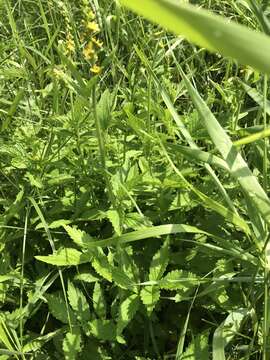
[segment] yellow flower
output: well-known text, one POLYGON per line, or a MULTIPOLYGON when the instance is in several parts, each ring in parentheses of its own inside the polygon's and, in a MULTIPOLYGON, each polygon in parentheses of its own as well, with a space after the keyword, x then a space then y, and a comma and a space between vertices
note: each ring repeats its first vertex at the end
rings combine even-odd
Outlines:
POLYGON ((93 48, 93 43, 90 41, 85 47, 83 51, 83 54, 86 60, 90 60, 94 56, 95 52, 93 48))
POLYGON ((99 74, 101 71, 101 67, 95 64, 90 70, 91 72, 95 74, 99 74))
POLYGON ((93 37, 92 40, 93 43, 100 48, 102 48, 103 44, 103 42, 102 42, 97 39, 93 37))
POLYGON ((68 34, 67 39, 66 46, 68 51, 71 53, 74 53, 75 51, 75 45, 73 40, 71 36, 69 35, 68 34))
POLYGON ((99 26, 96 22, 93 21, 89 22, 86 24, 86 28, 91 31, 97 32, 101 31, 100 30, 99 26))
POLYGON ((95 15, 90 9, 87 14, 87 17, 90 19, 94 19, 95 17, 95 15))

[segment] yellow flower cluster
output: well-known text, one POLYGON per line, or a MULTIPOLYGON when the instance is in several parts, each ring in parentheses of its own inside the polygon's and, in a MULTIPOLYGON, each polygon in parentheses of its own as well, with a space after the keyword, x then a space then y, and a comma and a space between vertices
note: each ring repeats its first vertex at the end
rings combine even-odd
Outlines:
POLYGON ((72 32, 72 27, 70 23, 70 19, 69 10, 66 3, 62 1, 59 1, 58 4, 57 4, 63 16, 65 24, 65 26, 67 30, 66 35, 66 39, 64 43, 64 49, 63 49, 66 55, 70 55, 75 53, 75 45, 74 38, 72 32))
POLYGON ((85 59, 91 63, 90 71, 95 74, 99 74, 101 71, 101 67, 97 64, 98 60, 98 50, 102 48, 103 44, 98 38, 98 35, 100 31, 100 27, 96 20, 96 16, 89 7, 87 0, 82 0, 82 5, 84 16, 83 27, 84 31, 80 39, 85 43, 83 51, 83 55, 85 59))
MULTIPOLYGON (((89 0, 80 0, 80 6, 75 9, 71 2, 60 0, 57 4, 62 15, 63 15, 66 32, 64 40, 60 40, 58 45, 67 57, 68 57, 72 60, 78 51, 79 46, 81 48, 80 52, 84 59, 89 63, 90 67, 89 71, 93 74, 99 74, 102 69, 98 62, 99 58, 98 57, 100 49, 104 46, 100 38, 100 28, 99 21, 97 20, 97 16, 92 10, 89 0), (72 26, 72 19, 70 13, 74 10, 75 12, 75 18, 79 20, 79 25, 77 22, 78 38, 74 31, 74 26, 72 26)), ((63 74, 60 76, 58 68, 54 72, 54 76, 61 79, 63 74)))

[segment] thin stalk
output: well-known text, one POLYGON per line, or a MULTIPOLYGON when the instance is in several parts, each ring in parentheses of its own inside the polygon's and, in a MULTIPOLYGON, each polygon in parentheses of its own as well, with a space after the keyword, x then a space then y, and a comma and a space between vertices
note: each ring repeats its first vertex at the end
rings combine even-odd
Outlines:
POLYGON ((24 278, 24 268, 25 256, 26 242, 28 226, 29 207, 27 203, 27 206, 25 218, 24 231, 22 249, 21 271, 20 288, 20 344, 22 348, 23 344, 23 318, 22 314, 23 302, 23 298, 24 284, 23 286, 24 278))
MULTIPOLYGON (((267 192, 268 184, 267 178, 268 166, 268 139, 266 138, 264 138, 264 148, 263 167, 263 185, 265 192, 267 192)), ((263 112, 263 123, 264 131, 266 131, 267 127, 267 90, 268 78, 266 74, 264 77, 263 96, 264 105, 263 112)))
MULTIPOLYGON (((263 360, 269 360, 270 358, 269 338, 270 318, 269 314, 270 308, 269 288, 270 280, 270 273, 268 263, 269 265, 269 258, 270 246, 269 239, 266 239, 267 243, 265 249, 265 264, 266 264, 264 272, 265 283, 264 290, 264 313, 263 336, 264 341, 263 352, 263 360)), ((267 192, 268 184, 267 178, 268 166, 268 140, 266 137, 264 140, 263 171, 263 186, 265 191, 267 192)), ((267 89, 268 79, 267 75, 264 76, 263 99, 264 103, 263 112, 263 125, 265 130, 267 126, 267 114, 266 110, 267 96, 267 89)))

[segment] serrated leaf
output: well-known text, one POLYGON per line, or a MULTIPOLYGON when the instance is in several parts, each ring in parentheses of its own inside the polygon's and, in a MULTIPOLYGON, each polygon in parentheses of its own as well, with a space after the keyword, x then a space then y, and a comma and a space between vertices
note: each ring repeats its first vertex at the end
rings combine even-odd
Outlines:
POLYGON ((198 335, 195 338, 194 337, 184 353, 181 357, 181 359, 190 360, 209 360, 210 358, 208 343, 208 337, 209 335, 210 334, 207 333, 198 335))
POLYGON ((152 226, 152 222, 146 217, 138 213, 129 213, 125 215, 124 223, 128 229, 129 228, 136 230, 143 229, 143 228, 152 226))
POLYGON ((88 283, 92 283, 100 280, 100 278, 90 273, 90 271, 88 272, 84 271, 86 272, 81 272, 78 274, 74 276, 74 281, 82 281, 88 283))
POLYGON ((62 227, 65 225, 67 225, 71 223, 71 220, 59 219, 60 220, 56 220, 50 223, 50 225, 48 226, 50 229, 54 229, 62 227))
POLYGON ((154 309, 156 304, 159 300, 160 296, 160 291, 158 287, 156 286, 154 286, 150 285, 152 286, 147 286, 143 287, 140 293, 140 297, 143 303, 146 307, 147 312, 150 316, 154 309))
POLYGON ((118 249, 117 253, 118 261, 118 265, 119 263, 118 269, 125 273, 131 281, 135 284, 135 283, 139 283, 139 270, 137 265, 134 260, 133 252, 133 248, 131 246, 127 247, 122 247, 118 249))
POLYGON ((71 321, 71 323, 76 323, 76 319, 74 314, 72 310, 66 303, 63 294, 59 291, 52 294, 47 294, 46 297, 50 313, 58 320, 59 320, 64 323, 68 324, 69 322, 68 311, 71 321))
POLYGON ((162 246, 156 253, 154 256, 150 265, 149 276, 149 280, 155 281, 161 279, 167 267, 169 260, 169 240, 166 240, 162 246))
POLYGON ((132 295, 127 298, 120 304, 118 317, 117 322, 117 334, 120 335, 124 329, 134 317, 139 307, 140 301, 140 297, 139 299, 138 295, 134 294, 135 295, 132 295))
POLYGON ((194 288, 194 287, 198 285, 198 280, 195 275, 189 272, 181 270, 175 270, 170 272, 165 276, 165 277, 161 279, 160 284, 159 283, 161 289, 172 290, 177 290, 183 295, 194 288))
POLYGON ((108 356, 105 349, 101 346, 100 342, 93 338, 89 339, 89 336, 86 341, 82 352, 79 357, 79 360, 107 360, 112 359, 112 358, 108 356))
POLYGON ((32 174, 28 172, 27 172, 25 176, 29 181, 31 186, 35 187, 39 189, 41 189, 43 186, 42 182, 40 181, 42 180, 32 174))
POLYGON ((77 318, 80 322, 90 320, 91 317, 90 314, 89 306, 87 300, 85 296, 79 288, 75 287, 73 283, 70 280, 68 283, 68 288, 67 293, 70 305, 74 311, 77 318))
POLYGON ((50 255, 46 256, 35 256, 36 259, 43 262, 53 265, 60 266, 71 266, 78 265, 83 263, 90 262, 91 256, 88 254, 83 253, 73 248, 63 248, 50 255))
POLYGON ((64 228, 70 237, 74 242, 74 243, 80 247, 85 248, 87 248, 89 243, 93 241, 93 238, 82 230, 76 228, 75 226, 63 225, 64 228))
POLYGON ((63 350, 65 358, 65 360, 76 360, 78 355, 81 351, 81 344, 82 342, 81 335, 80 331, 78 327, 77 327, 73 329, 72 333, 70 332, 66 333, 63 343, 63 350))
POLYGON ((116 325, 112 320, 108 320, 96 319, 94 320, 89 322, 90 330, 93 336, 94 336, 101 340, 105 340, 112 341, 116 340, 116 325))
POLYGON ((107 211, 107 216, 111 223, 115 232, 117 235, 121 235, 121 223, 119 214, 117 210, 112 209, 107 211))
POLYGON ((34 352, 42 348, 43 345, 47 342, 51 340, 56 336, 62 333, 64 330, 65 329, 61 328, 57 330, 49 333, 45 335, 37 337, 34 339, 30 341, 25 345, 24 345, 22 350, 24 353, 29 352, 34 352))
POLYGON ((93 294, 93 306, 96 313, 99 318, 104 319, 106 318, 106 303, 101 285, 97 282, 96 282, 94 287, 93 294))
POLYGON ((108 260, 107 256, 104 253, 101 248, 98 248, 96 252, 94 257, 92 261, 92 266, 99 275, 110 282, 112 281, 112 267, 108 260))
POLYGON ((136 290, 134 282, 129 278, 128 274, 123 271, 119 268, 113 267, 112 270, 112 278, 116 285, 123 289, 133 289, 136 293, 136 290))

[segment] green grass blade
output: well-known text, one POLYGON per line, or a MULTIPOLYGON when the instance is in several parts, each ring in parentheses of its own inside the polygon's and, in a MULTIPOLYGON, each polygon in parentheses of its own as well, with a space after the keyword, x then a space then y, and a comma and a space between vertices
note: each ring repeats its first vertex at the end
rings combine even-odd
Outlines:
POLYGON ((211 51, 218 52, 225 56, 233 57, 241 63, 249 65, 265 73, 270 73, 270 38, 264 34, 253 31, 242 25, 228 21, 224 18, 214 15, 210 12, 205 10, 199 9, 191 5, 183 4, 173 0, 146 0, 143 2, 139 0, 121 0, 121 3, 139 14, 144 16, 150 20, 155 22, 178 35, 183 35, 196 44, 211 51))
POLYGON ((229 169, 227 163, 222 159, 217 156, 201 150, 199 149, 189 148, 189 147, 176 144, 166 143, 166 147, 174 154, 178 152, 180 153, 189 159, 193 161, 205 163, 209 164, 209 165, 218 167, 227 171, 229 171, 229 169))
POLYGON ((225 348, 227 345, 234 337, 239 331, 242 323, 245 318, 248 314, 248 309, 239 309, 231 312, 225 320, 216 330, 213 337, 213 360, 225 360, 225 348))
POLYGON ((221 126, 211 111, 183 72, 181 72, 187 88, 193 102, 198 111, 211 138, 214 144, 226 162, 230 170, 231 174, 239 183, 245 194, 255 206, 258 211, 268 224, 270 224, 270 202, 268 197, 256 178, 252 173, 242 156, 233 145, 232 141, 225 131, 221 126))
POLYGON ((89 243, 88 247, 98 246, 103 247, 119 244, 134 242, 136 241, 153 237, 157 237, 163 235, 175 234, 180 233, 193 233, 208 234, 205 232, 195 227, 189 225, 181 224, 165 224, 167 225, 162 225, 150 227, 124 234, 120 236, 114 237, 107 239, 93 242, 89 243))
POLYGON ((263 139, 270 136, 270 128, 266 128, 266 129, 251 135, 245 137, 234 142, 233 141, 234 146, 241 146, 249 144, 261 139, 263 139))
MULTIPOLYGON (((197 145, 194 141, 190 133, 182 121, 175 108, 172 102, 168 93, 163 85, 159 80, 152 69, 144 53, 139 49, 135 47, 136 52, 152 77, 166 105, 181 133, 189 145, 193 149, 198 149, 197 145)), ((237 212, 228 194, 220 181, 214 171, 208 163, 204 164, 206 170, 212 178, 222 196, 231 210, 233 212, 237 214, 237 212)))
POLYGON ((256 89, 251 87, 245 83, 244 83, 240 81, 241 84, 248 95, 262 108, 264 108, 267 114, 270 115, 270 101, 268 100, 264 101, 264 96, 257 91, 256 89))

